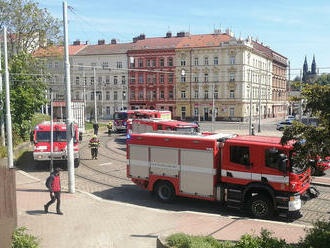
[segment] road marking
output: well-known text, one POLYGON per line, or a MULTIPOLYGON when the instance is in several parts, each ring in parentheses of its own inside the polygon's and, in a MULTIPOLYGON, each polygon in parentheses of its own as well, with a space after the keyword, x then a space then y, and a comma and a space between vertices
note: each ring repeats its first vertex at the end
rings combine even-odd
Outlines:
POLYGON ((101 166, 105 165, 109 165, 113 163, 110 162, 106 163, 98 164, 101 166))

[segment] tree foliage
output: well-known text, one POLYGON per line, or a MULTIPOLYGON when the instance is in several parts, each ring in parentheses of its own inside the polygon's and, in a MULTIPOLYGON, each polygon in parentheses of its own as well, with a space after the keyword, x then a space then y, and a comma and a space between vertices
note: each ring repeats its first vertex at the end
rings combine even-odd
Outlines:
POLYGON ((285 129, 280 143, 285 144, 291 140, 295 140, 297 141, 294 145, 294 149, 296 154, 294 158, 295 163, 301 167, 313 165, 319 157, 323 158, 330 155, 330 74, 327 75, 323 75, 317 79, 313 85, 304 85, 301 93, 305 104, 304 103, 305 108, 304 113, 308 113, 309 115, 317 117, 319 121, 319 125, 316 127, 298 122, 294 122, 293 125, 285 129))
POLYGON ((46 9, 41 9, 38 7, 38 3, 33 0, 0 0, 0 29, 4 26, 6 26, 8 30, 8 49, 10 54, 16 54, 22 52, 33 52, 40 46, 46 45, 46 41, 57 42, 60 38, 60 21, 56 18, 52 17, 46 9))
POLYGON ((12 58, 9 65, 10 80, 11 86, 10 92, 11 98, 11 112, 14 132, 22 138, 26 138, 31 127, 31 121, 34 113, 40 109, 42 105, 46 103, 46 86, 44 82, 44 77, 40 77, 40 71, 38 70, 39 66, 37 60, 29 54, 21 53, 12 58))

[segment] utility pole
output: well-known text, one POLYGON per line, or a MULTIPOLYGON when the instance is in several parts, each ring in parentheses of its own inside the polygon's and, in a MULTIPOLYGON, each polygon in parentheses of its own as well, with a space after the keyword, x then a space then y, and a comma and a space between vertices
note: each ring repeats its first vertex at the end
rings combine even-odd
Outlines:
POLYGON ((252 135, 252 70, 250 70, 250 94, 249 98, 250 96, 249 111, 250 109, 249 114, 249 135, 252 135))
POLYGON ((95 67, 93 67, 93 71, 94 83, 93 81, 94 85, 94 118, 96 124, 98 122, 97 115, 97 108, 96 93, 96 71, 95 67))
POLYGON ((52 173, 54 171, 53 164, 53 147, 54 139, 53 122, 53 93, 51 88, 50 90, 50 130, 51 128, 50 136, 51 134, 50 141, 50 159, 51 157, 50 164, 50 172, 52 173))
POLYGON ((12 123, 11 119, 10 100, 10 95, 9 80, 8 61, 7 40, 7 29, 5 26, 3 30, 4 44, 4 53, 5 73, 5 86, 6 106, 6 121, 7 141, 8 162, 8 167, 10 168, 14 168, 13 163, 13 154, 12 133, 12 123))
POLYGON ((67 154, 68 176, 68 186, 70 194, 75 192, 74 162, 73 143, 73 125, 72 118, 71 99, 71 95, 70 72, 69 54, 68 43, 68 31, 67 8, 67 4, 64 0, 63 5, 63 15, 64 29, 64 33, 65 67, 65 73, 66 95, 66 107, 67 113, 66 120, 67 150, 67 154))
POLYGON ((85 71, 83 71, 83 85, 84 83, 83 88, 83 94, 84 110, 84 122, 85 124, 86 110, 85 112, 86 108, 86 80, 85 71))
MULTIPOLYGON (((300 102, 299 105, 299 120, 301 123, 302 119, 302 97, 299 102, 300 102)), ((302 70, 300 70, 300 88, 299 86, 300 90, 300 98, 302 95, 301 96, 302 88, 302 70)))
MULTIPOLYGON (((2 146, 5 147, 5 137, 4 120, 4 113, 5 113, 4 109, 4 105, 2 104, 1 108, 1 112, 0 127, 1 125, 0 129, 2 138, 2 146)), ((2 95, 3 87, 2 76, 1 69, 2 71, 1 62, 1 41, 0 44, 0 95, 2 95)))
POLYGON ((258 106, 259 111, 258 126, 258 131, 260 134, 261 130, 261 80, 260 69, 259 72, 258 78, 259 82, 259 93, 258 91, 259 97, 259 105, 258 103, 259 108, 258 106))
MULTIPOLYGON (((290 76, 290 61, 288 61, 288 86, 287 84, 288 90, 288 94, 289 98, 291 94, 291 89, 290 80, 291 76, 290 78, 291 74, 290 76)), ((291 115, 292 115, 292 106, 289 101, 289 110, 288 114, 291 115)))
POLYGON ((215 105, 214 107, 215 103, 214 95, 215 87, 214 82, 213 80, 213 84, 212 97, 212 119, 211 132, 215 131, 214 130, 214 126, 215 112, 215 105))

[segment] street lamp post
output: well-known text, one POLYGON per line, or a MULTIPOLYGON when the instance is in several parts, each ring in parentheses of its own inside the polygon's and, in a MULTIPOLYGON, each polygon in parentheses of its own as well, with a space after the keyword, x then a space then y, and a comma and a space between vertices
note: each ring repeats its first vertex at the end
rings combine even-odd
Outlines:
POLYGON ((259 97, 258 109, 259 111, 258 126, 258 131, 260 134, 261 130, 261 77, 260 72, 258 76, 259 84, 259 91, 258 89, 259 93, 258 91, 259 97))
POLYGON ((95 67, 93 67, 93 71, 94 83, 94 119, 96 124, 98 122, 97 115, 97 108, 96 93, 96 71, 95 67))
POLYGON ((250 94, 249 98, 250 96, 249 111, 249 135, 252 135, 252 70, 250 70, 250 94))

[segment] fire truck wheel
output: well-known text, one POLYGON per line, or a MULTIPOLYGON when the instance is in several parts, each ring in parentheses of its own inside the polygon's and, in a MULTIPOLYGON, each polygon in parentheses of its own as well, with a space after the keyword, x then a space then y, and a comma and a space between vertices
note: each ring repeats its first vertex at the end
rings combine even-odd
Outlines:
POLYGON ((166 181, 161 181, 163 182, 159 182, 156 186, 155 191, 156 194, 158 199, 163 202, 170 202, 174 199, 175 195, 175 192, 173 187, 172 184, 166 181))
POLYGON ((273 206, 270 199, 264 195, 256 195, 251 198, 249 204, 250 213, 256 218, 266 219, 271 217, 273 213, 273 206))

